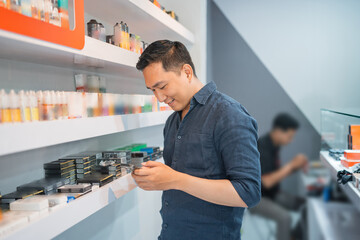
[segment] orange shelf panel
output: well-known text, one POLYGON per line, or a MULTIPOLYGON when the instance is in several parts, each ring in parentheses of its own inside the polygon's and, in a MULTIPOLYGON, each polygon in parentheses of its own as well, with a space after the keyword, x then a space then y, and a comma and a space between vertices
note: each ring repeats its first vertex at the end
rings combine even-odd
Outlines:
POLYGON ((84 0, 74 0, 75 25, 73 30, 65 29, 43 21, 26 16, 3 7, 0 7, 0 29, 35 38, 49 42, 77 49, 83 49, 85 41, 84 11, 84 0))

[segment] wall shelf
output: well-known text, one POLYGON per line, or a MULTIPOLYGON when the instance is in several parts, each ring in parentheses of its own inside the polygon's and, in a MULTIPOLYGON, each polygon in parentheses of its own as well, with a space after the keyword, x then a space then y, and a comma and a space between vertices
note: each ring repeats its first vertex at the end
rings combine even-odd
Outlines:
POLYGON ((0 139, 0 156, 54 145, 69 142, 121 132, 135 129, 163 124, 173 111, 164 111, 160 112, 156 112, 111 116, 78 119, 37 122, 6 124, 0 125, 0 136, 7 136, 0 139))
MULTIPOLYGON (((329 169, 331 173, 331 177, 335 180, 337 180, 337 172, 342 170, 346 170, 346 168, 341 165, 340 161, 337 161, 332 158, 327 151, 321 151, 320 154, 320 158, 323 164, 329 169)), ((343 189, 345 193, 356 208, 360 211, 360 190, 356 188, 355 187, 352 182, 348 182, 348 183, 344 185, 340 184, 339 186, 343 189)))
POLYGON ((51 43, 2 30, 0 30, 0 40, 1 44, 0 51, 0 58, 8 59, 12 60, 29 62, 54 66, 61 67, 71 68, 110 74, 120 74, 124 77, 135 78, 142 78, 142 74, 135 67, 139 57, 139 54, 123 49, 87 36, 85 36, 85 45, 83 49, 79 50, 51 43))
POLYGON ((85 11, 95 17, 96 17, 113 25, 117 22, 124 21, 129 25, 130 31, 132 33, 138 34, 144 41, 150 43, 157 40, 166 39, 179 41, 188 46, 194 44, 195 38, 193 33, 192 33, 177 21, 173 19, 148 0, 103 0, 101 3, 101 7, 98 6, 98 1, 94 0, 86 0, 84 5, 85 11))
MULTIPOLYGON (((95 190, 69 203, 64 207, 53 212, 50 212, 49 215, 36 221, 30 222, 22 228, 16 230, 3 238, 9 240, 14 239, 51 239, 100 210, 121 197, 135 188, 137 187, 130 173, 102 187, 95 190)), ((157 161, 163 161, 162 159, 157 161)))

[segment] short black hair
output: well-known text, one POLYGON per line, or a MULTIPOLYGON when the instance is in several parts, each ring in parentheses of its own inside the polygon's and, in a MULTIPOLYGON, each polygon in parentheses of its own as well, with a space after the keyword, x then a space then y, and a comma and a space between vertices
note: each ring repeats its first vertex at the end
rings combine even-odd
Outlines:
POLYGON ((274 118, 273 125, 273 129, 277 129, 276 128, 286 131, 290 129, 297 130, 299 127, 299 123, 295 118, 290 115, 286 113, 280 113, 274 118))
POLYGON ((188 51, 184 45, 180 42, 176 41, 164 40, 159 40, 150 44, 144 51, 141 55, 137 63, 136 68, 142 72, 149 64, 161 62, 163 67, 165 71, 173 71, 180 74, 180 69, 184 64, 188 64, 192 67, 195 78, 196 76, 195 67, 193 63, 190 55, 188 51))

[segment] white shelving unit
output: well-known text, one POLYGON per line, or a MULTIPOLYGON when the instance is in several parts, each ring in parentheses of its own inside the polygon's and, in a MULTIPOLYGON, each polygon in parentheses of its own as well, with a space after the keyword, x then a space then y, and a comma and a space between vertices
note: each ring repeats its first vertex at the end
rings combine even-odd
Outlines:
MULTIPOLYGON (((346 170, 346 168, 342 166, 340 162, 335 160, 331 157, 327 151, 321 151, 320 154, 320 158, 323 164, 329 169, 331 173, 331 177, 336 180, 337 178, 337 172, 342 170, 346 170)), ((360 190, 356 188, 355 187, 352 182, 348 182, 347 184, 343 185, 341 184, 340 186, 353 204, 354 204, 355 208, 359 210, 360 212, 360 190)))
POLYGON ((357 239, 360 233, 360 229, 358 227, 358 223, 360 219, 360 214, 354 207, 354 206, 348 203, 331 202, 325 203, 321 199, 313 198, 309 198, 307 202, 308 234, 308 239, 311 240, 325 239, 328 240, 336 240, 344 238, 351 239, 357 239))
POLYGON ((82 50, 78 50, 63 46, 28 37, 2 30, 0 30, 0 40, 1 44, 0 49, 0 58, 23 61, 60 67, 73 68, 87 70, 96 70, 96 72, 112 74, 121 74, 121 76, 132 78, 141 78, 142 76, 140 72, 135 68, 139 55, 135 53, 92 38, 85 35, 85 45, 82 50))
POLYGON ((87 118, 80 119, 62 120, 38 122, 22 123, 6 124, 0 125, 0 134, 8 137, 4 138, 0 138, 0 156, 13 153, 45 147, 63 143, 111 134, 135 129, 163 124, 173 111, 164 111, 160 112, 154 112, 146 113, 111 116, 87 118))
MULTIPOLYGON (((0 58, 22 62, 28 62, 78 70, 92 71, 100 73, 117 75, 124 78, 142 79, 142 74, 135 68, 139 55, 132 52, 100 41, 86 36, 83 50, 78 50, 5 31, 0 29, 0 58)), ((0 157, 10 154, 101 136, 135 129, 163 124, 173 111, 158 112, 67 120, 63 120, 0 125, 0 135, 7 138, 0 138, 0 157)), ((128 23, 131 32, 138 34, 145 41, 149 43, 156 40, 165 39, 181 41, 189 47, 194 44, 195 38, 191 32, 147 0, 105 0, 101 1, 87 0, 84 3, 86 13, 112 24, 122 21, 128 23)), ((70 203, 65 207, 51 213, 46 217, 30 223, 6 236, 6 239, 51 239, 100 210, 136 187, 132 178, 129 174, 81 197, 70 203)))
MULTIPOLYGON (((85 195, 67 204, 67 206, 53 212, 50 212, 49 215, 36 221, 31 222, 22 228, 16 230, 5 237, 6 240, 31 239, 45 240, 53 238, 103 208, 132 190, 137 187, 130 173, 112 182, 85 195)), ((162 159, 157 161, 163 161, 162 159)))
POLYGON ((129 26, 131 34, 132 33, 138 34, 143 40, 149 43, 162 39, 166 39, 179 41, 190 47, 195 41, 194 33, 192 33, 177 21, 172 18, 148 0, 101 0, 101 7, 98 6, 99 2, 96 0, 85 0, 85 11, 95 17, 97 17, 111 24, 115 25, 116 22, 125 21, 129 26))

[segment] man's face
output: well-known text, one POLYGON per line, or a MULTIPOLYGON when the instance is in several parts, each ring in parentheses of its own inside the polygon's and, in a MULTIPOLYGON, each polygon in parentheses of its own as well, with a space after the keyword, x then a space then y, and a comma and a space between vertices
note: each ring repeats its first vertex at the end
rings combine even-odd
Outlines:
POLYGON ((143 70, 143 74, 145 79, 145 83, 147 88, 153 91, 154 94, 160 102, 164 102, 170 106, 174 111, 181 111, 190 104, 190 101, 192 97, 192 92, 190 86, 190 81, 186 69, 185 64, 180 71, 180 74, 172 71, 166 71, 164 70, 161 62, 157 63, 153 63, 149 65, 143 70))
POLYGON ((273 130, 275 134, 274 135, 275 139, 274 139, 276 143, 282 146, 287 145, 292 142, 296 133, 296 130, 294 129, 283 130, 279 128, 275 128, 277 129, 273 130))
POLYGON ((278 133, 278 139, 280 144, 282 145, 286 145, 292 142, 293 139, 296 133, 296 130, 292 129, 285 130, 277 129, 278 133))

